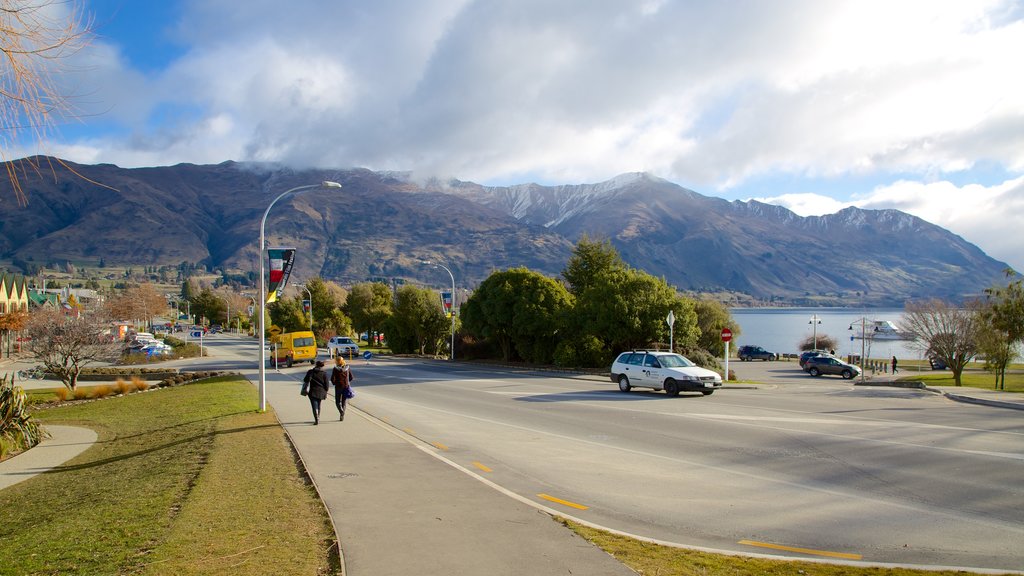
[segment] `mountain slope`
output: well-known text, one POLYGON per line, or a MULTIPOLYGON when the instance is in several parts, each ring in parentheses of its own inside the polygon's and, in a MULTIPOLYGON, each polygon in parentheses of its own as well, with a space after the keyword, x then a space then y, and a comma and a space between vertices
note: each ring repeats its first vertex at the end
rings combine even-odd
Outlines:
POLYGON ((521 265, 557 276, 580 235, 610 239, 626 261, 683 289, 745 292, 757 298, 850 304, 900 304, 908 298, 934 296, 957 299, 998 282, 1004 266, 954 234, 903 212, 848 209, 829 216, 803 218, 781 207, 707 197, 642 172, 591 185, 486 187, 459 181, 416 183, 405 175, 364 170, 295 170, 268 165, 233 163, 124 169, 109 165, 69 165, 75 172, 36 158, 36 164, 57 166, 52 171, 26 172, 21 181, 30 199, 28 207, 15 206, 11 190, 0 190, 0 250, 5 258, 43 262, 103 259, 110 263, 177 264, 183 261, 245 271, 255 271, 260 219, 274 197, 293 187, 326 180, 340 181, 344 189, 312 190, 283 199, 269 213, 266 225, 268 245, 292 245, 300 249, 293 278, 319 275, 349 284, 373 277, 398 277, 436 285, 444 284, 434 269, 420 265, 420 260, 441 260, 453 270, 458 284, 471 288, 495 270, 521 265))

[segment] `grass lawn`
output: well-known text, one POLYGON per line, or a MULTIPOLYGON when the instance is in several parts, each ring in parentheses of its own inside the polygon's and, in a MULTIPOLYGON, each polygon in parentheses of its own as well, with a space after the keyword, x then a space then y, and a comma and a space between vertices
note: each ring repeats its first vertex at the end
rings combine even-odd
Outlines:
POLYGON ((82 454, 53 471, 0 491, 0 574, 339 574, 333 530, 315 491, 300 472, 291 449, 273 413, 255 413, 256 391, 249 383, 235 376, 123 396, 44 409, 37 414, 43 423, 86 426, 99 432, 99 441, 82 454))
MULTIPOLYGON (((939 386, 955 386, 952 372, 946 370, 915 373, 899 379, 903 381, 923 381, 926 385, 939 386)), ((995 390, 995 375, 982 370, 965 370, 962 376, 962 386, 995 390)), ((1005 383, 1005 392, 1013 392, 1024 393, 1024 372, 1007 372, 1005 383)))
POLYGON ((942 576, 964 575, 962 571, 932 571, 895 568, 854 567, 854 566, 722 555, 663 546, 632 539, 583 526, 564 519, 560 521, 585 539, 593 543, 639 574, 654 576, 790 576, 797 575, 832 576, 942 576))

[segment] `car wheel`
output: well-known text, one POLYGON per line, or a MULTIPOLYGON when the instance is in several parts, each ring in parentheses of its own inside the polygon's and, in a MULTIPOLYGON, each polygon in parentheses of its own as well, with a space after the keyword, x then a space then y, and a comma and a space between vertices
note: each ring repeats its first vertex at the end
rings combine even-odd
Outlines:
POLYGON ((708 396, 712 395, 714 391, 712 390, 706 390, 702 391, 702 393, 704 396, 708 396))
POLYGON ((678 396, 679 392, 679 387, 677 382, 673 379, 667 379, 664 384, 664 389, 667 395, 671 397, 678 396))
POLYGON ((820 375, 820 370, 815 367, 813 367, 808 370, 808 372, 811 376, 816 377, 820 375))
POLYGON ((766 361, 775 361, 778 359, 777 355, 773 354, 766 358, 766 361))
POLYGON ((744 356, 740 356, 740 361, 744 361, 744 362, 749 360, 749 357, 744 356))
POLYGON ((842 373, 842 377, 845 379, 851 379, 853 378, 853 374, 851 370, 847 369, 844 369, 842 373))
POLYGON ((628 379, 625 375, 621 375, 618 381, 619 389, 622 392, 628 392, 632 389, 628 379))

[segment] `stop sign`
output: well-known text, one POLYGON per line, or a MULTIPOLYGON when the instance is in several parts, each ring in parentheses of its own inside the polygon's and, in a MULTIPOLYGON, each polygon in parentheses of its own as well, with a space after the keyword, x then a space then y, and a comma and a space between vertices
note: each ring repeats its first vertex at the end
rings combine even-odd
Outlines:
POLYGON ((723 328, 721 332, 721 338, 723 342, 727 342, 731 341, 732 337, 732 331, 728 328, 723 328))

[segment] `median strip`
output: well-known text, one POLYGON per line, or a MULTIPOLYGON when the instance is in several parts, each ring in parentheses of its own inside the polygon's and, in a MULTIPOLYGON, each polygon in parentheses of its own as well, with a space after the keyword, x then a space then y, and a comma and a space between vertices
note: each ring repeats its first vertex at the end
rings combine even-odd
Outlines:
POLYGON ((573 508, 581 510, 586 510, 590 507, 561 499, 542 493, 537 495, 538 497, 543 499, 549 501, 567 506, 573 508))
POLYGON ((755 541, 745 540, 740 540, 739 544, 790 552, 834 558, 853 560, 862 560, 862 555, 856 554, 817 550, 755 541))

